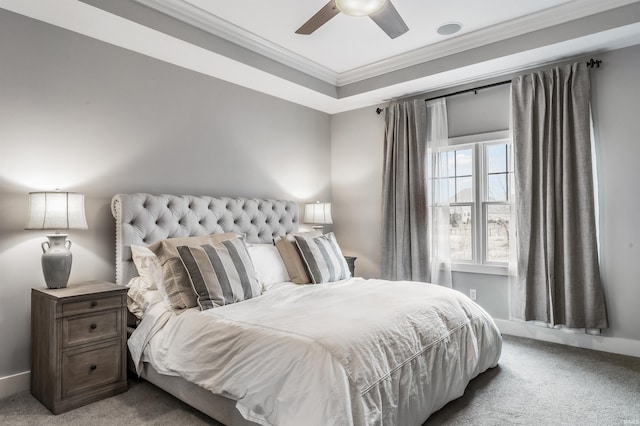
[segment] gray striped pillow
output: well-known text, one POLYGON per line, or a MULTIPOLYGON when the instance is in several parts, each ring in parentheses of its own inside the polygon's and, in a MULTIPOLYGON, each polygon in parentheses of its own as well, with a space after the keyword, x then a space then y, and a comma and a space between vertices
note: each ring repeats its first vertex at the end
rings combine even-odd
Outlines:
POLYGON ((188 274, 197 297, 197 301, 201 311, 245 300, 260 295, 261 291, 261 286, 245 245, 241 239, 235 239, 216 243, 203 245, 199 247, 187 246, 181 246, 176 249, 188 274))
POLYGON ((331 232, 322 236, 310 237, 299 235, 294 236, 296 243, 311 279, 314 284, 330 282, 350 278, 350 272, 347 264, 338 244, 334 234, 331 232))

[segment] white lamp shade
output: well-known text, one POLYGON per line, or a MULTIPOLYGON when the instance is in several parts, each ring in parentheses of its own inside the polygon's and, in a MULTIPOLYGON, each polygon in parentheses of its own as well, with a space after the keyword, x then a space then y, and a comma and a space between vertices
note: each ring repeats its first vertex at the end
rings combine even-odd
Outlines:
POLYGON ((304 219, 305 223, 316 224, 332 224, 331 207, 331 203, 322 203, 318 202, 316 203, 310 203, 305 205, 305 212, 304 219))
POLYGON ((84 206, 84 195, 75 193, 63 192, 29 192, 30 200, 29 216, 25 228, 28 230, 57 230, 80 229, 88 229, 87 225, 84 206))
POLYGON ((386 0, 336 0, 335 2, 338 9, 343 13, 352 16, 367 16, 381 9, 385 5, 386 0))

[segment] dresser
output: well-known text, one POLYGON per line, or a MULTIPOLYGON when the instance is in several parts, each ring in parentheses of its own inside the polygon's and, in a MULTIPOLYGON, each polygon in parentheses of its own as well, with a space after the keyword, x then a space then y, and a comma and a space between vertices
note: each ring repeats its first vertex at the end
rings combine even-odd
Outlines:
POLYGON ((31 372, 31 393, 55 415, 127 390, 126 365, 126 287, 107 282, 95 281, 75 284, 62 289, 34 288, 31 294, 31 337, 32 349, 31 372))

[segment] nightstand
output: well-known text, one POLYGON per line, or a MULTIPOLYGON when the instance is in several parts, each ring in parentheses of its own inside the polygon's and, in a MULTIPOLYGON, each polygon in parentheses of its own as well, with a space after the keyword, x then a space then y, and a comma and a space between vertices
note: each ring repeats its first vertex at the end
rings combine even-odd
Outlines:
POLYGON ((107 282, 96 281, 70 285, 62 289, 33 288, 31 295, 31 342, 32 350, 31 373, 31 393, 55 415, 127 390, 126 361, 126 287, 107 282))
POLYGON ((355 262, 357 258, 358 257, 352 256, 344 256, 345 259, 349 268, 352 277, 355 276, 355 262))

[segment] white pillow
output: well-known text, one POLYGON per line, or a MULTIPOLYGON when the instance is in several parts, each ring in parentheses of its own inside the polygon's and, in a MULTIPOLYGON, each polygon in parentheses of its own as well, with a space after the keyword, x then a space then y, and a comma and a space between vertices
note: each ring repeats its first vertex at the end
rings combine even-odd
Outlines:
POLYGON ((162 269, 156 256, 153 252, 146 247, 142 246, 132 245, 131 248, 133 261, 140 277, 146 282, 148 289, 158 289, 162 283, 162 269))
POLYGON ((252 261, 255 270, 261 283, 266 290, 275 283, 290 281, 290 278, 284 263, 277 248, 272 244, 261 244, 248 246, 248 251, 252 261))
POLYGON ((149 307, 157 303, 164 302, 164 299, 158 290, 150 290, 145 281, 140 277, 133 277, 128 284, 129 289, 127 295, 127 303, 129 311, 138 318, 141 319, 144 314, 149 307))
POLYGON ((132 245, 131 248, 133 261, 136 267, 139 276, 144 281, 147 290, 158 290, 164 299, 168 299, 164 288, 162 268, 156 255, 149 249, 143 246, 132 245))

